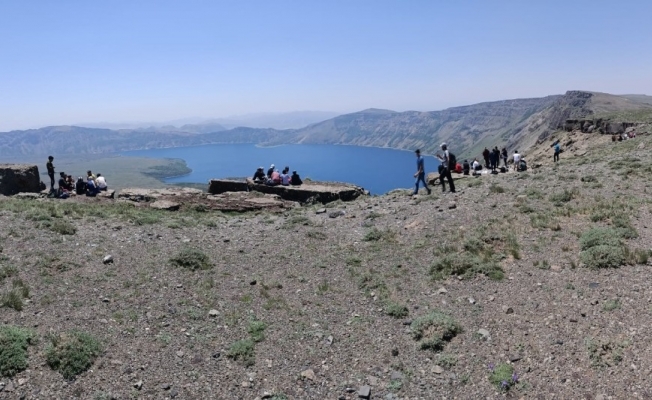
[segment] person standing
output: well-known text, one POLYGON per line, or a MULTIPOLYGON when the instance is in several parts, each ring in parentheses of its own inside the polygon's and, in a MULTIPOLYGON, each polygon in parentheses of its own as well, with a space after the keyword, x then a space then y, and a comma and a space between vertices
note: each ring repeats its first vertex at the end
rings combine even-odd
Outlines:
POLYGON ((48 158, 48 162, 46 164, 47 172, 50 179, 50 185, 51 183, 50 191, 54 193, 55 175, 55 168, 53 164, 54 157, 53 156, 49 156, 48 158))
POLYGON ((560 149, 560 145, 558 141, 554 146, 554 149, 553 162, 558 162, 559 160, 560 149))
POLYGON ((485 168, 489 169, 490 167, 490 152, 486 146, 482 154, 485 162, 485 168))
POLYGON ((516 149, 513 155, 514 166, 514 170, 517 171, 519 166, 519 163, 521 159, 521 155, 519 154, 517 150, 516 149))
POLYGON ((442 162, 442 167, 439 178, 442 186, 442 192, 445 192, 445 186, 444 177, 449 181, 449 187, 451 194, 456 192, 452 176, 451 175, 451 169, 455 167, 456 162, 455 157, 449 151, 446 143, 442 143, 440 146, 443 152, 443 156, 436 155, 442 162))
POLYGON ((507 168, 508 153, 506 148, 504 146, 501 152, 501 155, 504 163, 504 167, 507 168))
POLYGON ((422 182, 424 187, 427 191, 428 194, 431 194, 431 189, 427 185, 425 178, 424 160, 421 154, 419 148, 415 152, 417 159, 417 172, 413 175, 416 179, 415 184, 415 189, 413 194, 417 196, 419 188, 419 183, 422 182))

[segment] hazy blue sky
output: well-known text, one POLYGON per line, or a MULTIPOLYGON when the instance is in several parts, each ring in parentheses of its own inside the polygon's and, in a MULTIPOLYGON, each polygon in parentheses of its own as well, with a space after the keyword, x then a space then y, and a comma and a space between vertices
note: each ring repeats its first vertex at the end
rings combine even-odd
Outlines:
POLYGON ((69 123, 169 120, 186 117, 219 117, 245 113, 308 110, 350 112, 372 107, 399 110, 433 110, 485 101, 563 93, 571 88, 616 93, 652 93, 652 1, 460 0, 396 0, 206 1, 118 0, 104 1, 0 0, 0 131, 69 123))

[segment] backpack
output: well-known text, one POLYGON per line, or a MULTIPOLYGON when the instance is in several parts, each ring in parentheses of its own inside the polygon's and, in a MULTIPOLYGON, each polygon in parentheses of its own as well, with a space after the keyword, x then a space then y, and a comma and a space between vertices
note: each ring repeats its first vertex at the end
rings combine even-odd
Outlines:
POLYGON ((452 152, 448 151, 448 166, 449 170, 455 170, 456 168, 457 163, 455 155, 452 152))
POLYGON ((560 145, 558 144, 556 144, 554 148, 554 151, 558 153, 560 152, 560 145))

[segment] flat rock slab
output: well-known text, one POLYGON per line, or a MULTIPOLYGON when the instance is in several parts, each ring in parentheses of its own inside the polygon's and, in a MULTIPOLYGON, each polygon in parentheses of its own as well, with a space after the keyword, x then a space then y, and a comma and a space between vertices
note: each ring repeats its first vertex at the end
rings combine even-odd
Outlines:
POLYGON ((223 180, 211 180, 209 184, 209 193, 214 194, 219 194, 231 191, 231 192, 252 191, 268 194, 277 195, 282 199, 302 203, 326 203, 337 200, 348 201, 355 199, 361 195, 365 194, 365 190, 358 186, 343 183, 325 182, 305 182, 299 186, 281 186, 283 185, 272 186, 256 183, 250 179, 245 181, 223 180))
POLYGON ((115 195, 115 190, 109 190, 105 191, 101 191, 101 192, 97 194, 97 197, 105 198, 109 199, 113 199, 115 195))
POLYGON ((200 190, 191 188, 176 187, 174 188, 150 189, 134 188, 128 188, 121 190, 117 197, 120 199, 124 199, 138 202, 143 201, 147 202, 156 200, 160 198, 169 197, 201 196, 205 193, 200 190))

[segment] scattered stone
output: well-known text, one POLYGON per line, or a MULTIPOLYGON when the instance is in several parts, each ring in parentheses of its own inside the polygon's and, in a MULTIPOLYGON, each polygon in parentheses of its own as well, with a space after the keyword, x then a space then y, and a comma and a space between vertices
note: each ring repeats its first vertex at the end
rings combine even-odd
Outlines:
POLYGON ((313 370, 312 369, 308 369, 301 372, 301 377, 314 381, 316 380, 316 376, 313 370))
POLYGON ((7 392, 14 392, 15 389, 13 384, 10 380, 9 383, 4 387, 4 391, 7 392))
POLYGON ((28 379, 26 378, 19 378, 18 381, 18 386, 21 386, 27 383, 28 379))
POLYGON ((439 294, 443 294, 447 293, 447 289, 446 289, 442 287, 443 288, 438 289, 437 293, 439 294))
POLYGON ((579 321, 575 318, 571 318, 570 317, 569 322, 572 322, 575 323, 579 321))
POLYGON ((316 214, 322 214, 326 213, 327 210, 325 208, 321 208, 316 210, 316 214))
POLYGON ((510 362, 514 363, 522 359, 523 358, 519 355, 515 355, 517 354, 513 355, 510 355, 509 358, 510 362))
POLYGON ((177 351, 176 354, 178 357, 182 357, 184 356, 184 352, 180 350, 181 351, 177 351))
POLYGON ((141 390, 143 385, 143 381, 141 380, 137 381, 137 382, 133 384, 133 387, 137 389, 137 390, 141 390))
POLYGON ((474 298, 473 297, 469 297, 468 300, 470 304, 475 304, 476 302, 474 298))
POLYGON ((178 395, 178 391, 176 389, 172 389, 174 390, 171 390, 170 394, 169 394, 171 398, 176 398, 178 395))
POLYGON ((403 374, 399 371, 392 371, 390 376, 390 380, 394 381, 395 380, 402 380, 403 378, 403 374))
POLYGON ((367 379, 370 386, 378 386, 378 378, 374 376, 368 376, 368 378, 367 379))
POLYGON ((437 365, 432 368, 432 372, 436 374, 441 374, 445 371, 444 370, 441 366, 437 365))
POLYGON ((329 218, 336 218, 345 215, 345 212, 342 210, 336 210, 332 211, 328 214, 329 218))
POLYGON ((103 264, 106 264, 113 263, 113 257, 112 255, 108 255, 103 258, 103 264))
POLYGON ((595 282, 591 282, 590 284, 589 282, 589 288, 595 289, 596 288, 600 285, 599 284, 595 282))
POLYGON ((551 271, 558 272, 562 270, 562 267, 559 265, 552 265, 550 268, 551 271))
POLYGON ((365 386, 360 387, 358 391, 358 397, 361 398, 365 399, 369 399, 371 394, 371 390, 370 386, 365 385, 365 386))
POLYGON ((257 281, 255 280, 251 280, 250 283, 251 286, 255 286, 257 283, 257 281))
POLYGON ((395 348, 394 350, 393 348, 391 352, 392 356, 397 357, 399 354, 399 350, 395 348))
POLYGON ((514 311, 512 307, 504 306, 502 308, 503 312, 505 312, 507 314, 513 314, 514 312, 514 311))
POLYGON ((591 305, 595 305, 599 304, 599 302, 596 298, 596 300, 592 300, 591 303, 591 305))
POLYGON ((169 390, 171 389, 171 385, 169 384, 164 384, 163 386, 162 384, 162 389, 165 390, 169 390))
POLYGON ((450 202, 448 206, 448 209, 455 209, 457 206, 455 202, 450 202))
POLYGON ((490 336, 490 335, 489 331, 483 328, 482 328, 478 330, 478 334, 482 336, 484 339, 488 339, 490 336))
POLYGON ((333 340, 333 336, 329 335, 326 340, 328 341, 326 342, 330 345, 332 345, 334 338, 333 340))
POLYGON ((208 314, 211 317, 217 317, 219 315, 219 311, 215 309, 211 309, 208 314))
POLYGON ((107 298, 103 298, 102 301, 102 302, 107 303, 111 302, 109 301, 111 300, 107 298))
POLYGON ((495 297, 491 295, 489 296, 488 297, 488 301, 492 302, 493 301, 495 300, 495 297))
POLYGON ((150 207, 155 209, 162 210, 175 211, 179 210, 180 206, 180 204, 167 200, 157 200, 150 204, 150 207))
POLYGON ((217 352, 213 354, 212 357, 212 358, 217 359, 219 359, 221 357, 221 353, 219 352, 217 352))

